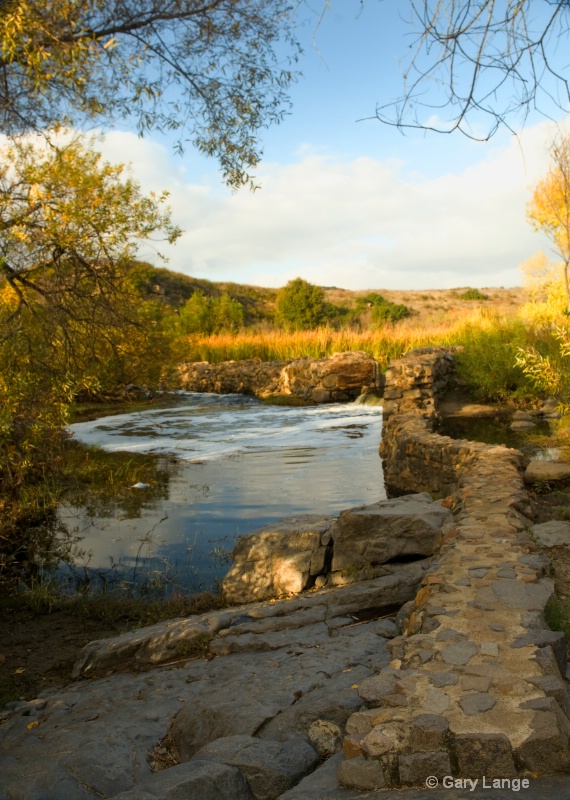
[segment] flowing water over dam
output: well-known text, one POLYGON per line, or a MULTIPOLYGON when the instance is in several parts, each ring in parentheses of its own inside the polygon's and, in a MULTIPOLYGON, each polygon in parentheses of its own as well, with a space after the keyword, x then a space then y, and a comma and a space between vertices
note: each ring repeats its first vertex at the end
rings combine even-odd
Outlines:
POLYGON ((110 586, 122 581, 132 586, 147 586, 166 581, 193 590, 210 589, 227 571, 230 552, 236 537, 286 516, 305 513, 332 516, 347 507, 375 502, 385 497, 381 464, 378 454, 382 421, 382 407, 351 404, 335 404, 297 408, 266 405, 254 398, 244 396, 185 393, 177 406, 124 414, 72 425, 70 430, 78 441, 107 449, 154 454, 166 468, 163 481, 131 490, 138 501, 131 508, 114 510, 63 505, 59 517, 81 540, 87 574, 110 586))

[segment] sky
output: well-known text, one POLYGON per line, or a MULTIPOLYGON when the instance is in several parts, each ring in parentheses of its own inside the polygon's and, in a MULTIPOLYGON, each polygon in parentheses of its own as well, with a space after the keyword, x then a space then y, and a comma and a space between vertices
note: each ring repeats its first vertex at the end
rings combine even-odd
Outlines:
MULTIPOLYGON (((549 121, 537 116, 529 119, 518 137, 503 130, 487 143, 474 142, 458 133, 448 135, 413 131, 405 135, 373 118, 376 106, 401 95, 403 61, 414 39, 401 15, 407 13, 408 3, 368 0, 361 9, 357 1, 345 0, 334 4, 318 25, 318 16, 310 16, 299 34, 304 51, 299 64, 304 75, 291 87, 292 110, 281 125, 262 132, 263 158, 255 172, 258 191, 243 189, 234 194, 224 186, 217 164, 188 149, 182 156, 174 154, 170 140, 155 134, 141 138, 127 130, 109 130, 99 147, 109 161, 130 163, 132 174, 144 191, 169 190, 174 222, 185 232, 174 246, 159 246, 171 269, 200 278, 278 287, 299 276, 315 284, 353 289, 420 289, 522 285, 519 265, 540 249, 552 256, 547 240, 528 223, 525 212, 535 184, 548 170, 548 144, 565 120, 549 121)), ((140 256, 156 263, 156 250, 143 247, 140 256)))

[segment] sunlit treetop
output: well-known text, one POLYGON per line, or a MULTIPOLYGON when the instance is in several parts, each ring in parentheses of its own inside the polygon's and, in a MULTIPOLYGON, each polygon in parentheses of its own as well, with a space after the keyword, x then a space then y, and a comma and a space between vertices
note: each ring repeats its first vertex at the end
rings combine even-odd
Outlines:
POLYGON ((287 89, 294 77, 291 69, 298 55, 286 0, 69 0, 5 0, 0 3, 0 128, 7 134, 47 128, 63 121, 79 125, 90 119, 97 121, 132 119, 141 133, 152 130, 176 131, 179 149, 188 142, 219 161, 225 181, 234 188, 251 181, 251 171, 260 160, 259 130, 281 120, 289 107, 287 89))
POLYGON ((124 173, 124 168, 103 162, 100 155, 78 138, 56 145, 26 138, 16 140, 0 150, 0 275, 18 298, 18 309, 32 298, 42 298, 43 305, 64 309, 80 296, 91 304, 113 296, 125 267, 136 255, 143 240, 176 240, 181 232, 171 222, 166 196, 144 196, 135 182, 124 173))

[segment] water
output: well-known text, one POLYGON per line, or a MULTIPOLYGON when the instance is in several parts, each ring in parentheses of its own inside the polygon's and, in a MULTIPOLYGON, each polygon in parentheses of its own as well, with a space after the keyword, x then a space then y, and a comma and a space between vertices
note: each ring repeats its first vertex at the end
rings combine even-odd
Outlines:
POLYGON ((229 555, 236 537, 287 516, 306 512, 333 516, 346 507, 371 503, 385 498, 378 448, 381 435, 382 411, 380 407, 342 404, 297 408, 269 406, 243 395, 181 394, 180 405, 166 409, 154 409, 75 424, 70 429, 78 441, 106 449, 156 454, 157 459, 178 461, 169 480, 158 487, 131 489, 149 500, 106 516, 93 508, 63 506, 60 518, 82 539, 81 545, 89 554, 85 562, 87 572, 112 585, 118 581, 140 585, 171 583, 196 591, 209 588, 228 570, 229 555))
POLYGON ((550 441, 556 442, 556 435, 548 421, 541 420, 532 428, 526 430, 516 431, 511 430, 512 416, 508 414, 502 414, 492 417, 443 418, 438 427, 438 433, 457 439, 465 439, 482 442, 489 444, 499 444, 519 450, 530 459, 555 460, 560 456, 560 448, 549 446, 550 441))

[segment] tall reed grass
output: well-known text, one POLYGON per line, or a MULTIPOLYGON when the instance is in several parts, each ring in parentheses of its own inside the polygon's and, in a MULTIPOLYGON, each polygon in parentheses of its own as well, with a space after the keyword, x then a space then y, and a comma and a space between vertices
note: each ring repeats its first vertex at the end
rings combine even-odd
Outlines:
POLYGON ((224 334, 188 337, 183 343, 184 358, 191 361, 207 361, 211 363, 258 358, 263 361, 285 361, 303 357, 321 358, 337 352, 362 351, 374 357, 385 368, 391 360, 417 347, 461 345, 466 350, 458 359, 459 374, 481 398, 492 400, 504 400, 517 395, 524 396, 537 393, 515 362, 517 348, 536 348, 545 355, 556 352, 558 347, 550 327, 534 323, 515 314, 505 316, 492 310, 478 308, 451 312, 443 322, 420 326, 412 318, 377 330, 358 331, 350 329, 336 330, 324 327, 315 330, 290 333, 271 331, 244 331, 237 334, 224 334))
POLYGON ((432 344, 453 344, 464 323, 458 321, 451 321, 429 329, 407 325, 387 326, 379 330, 357 331, 349 329, 340 330, 324 327, 313 330, 288 333, 275 331, 265 332, 244 331, 237 334, 223 334, 189 337, 185 348, 185 359, 192 361, 205 361, 216 363, 228 360, 240 360, 258 358, 263 361, 290 360, 303 357, 320 358, 331 355, 336 352, 362 351, 372 356, 384 365, 411 349, 432 344))

